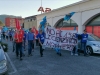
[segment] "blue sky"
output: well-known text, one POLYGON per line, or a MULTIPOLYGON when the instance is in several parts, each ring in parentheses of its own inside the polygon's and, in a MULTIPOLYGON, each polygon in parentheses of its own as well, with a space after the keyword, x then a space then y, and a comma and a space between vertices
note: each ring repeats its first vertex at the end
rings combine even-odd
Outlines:
MULTIPOLYGON (((36 15, 42 13, 37 11, 38 9, 41 5, 41 0, 0 0, 0 14, 5 14, 18 16, 22 16, 23 18, 26 17, 34 15, 36 15)), ((51 10, 56 9, 67 5, 77 2, 82 0, 42 0, 42 5, 45 9, 47 7, 53 9, 51 10)))

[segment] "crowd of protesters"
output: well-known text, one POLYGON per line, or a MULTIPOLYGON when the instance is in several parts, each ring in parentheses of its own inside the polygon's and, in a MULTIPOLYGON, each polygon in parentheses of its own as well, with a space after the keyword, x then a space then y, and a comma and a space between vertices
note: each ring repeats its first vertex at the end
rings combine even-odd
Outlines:
POLYGON ((40 31, 36 37, 35 38, 34 31, 33 33, 31 28, 30 28, 28 33, 25 31, 21 30, 17 30, 15 31, 13 37, 14 35, 13 42, 13 52, 16 51, 16 56, 18 59, 19 57, 21 61, 22 59, 22 57, 25 56, 24 51, 26 51, 26 45, 28 45, 28 57, 31 56, 32 56, 32 51, 34 51, 34 46, 35 40, 38 40, 35 42, 37 43, 35 44, 40 46, 40 56, 43 57, 43 50, 42 45, 44 42, 44 37, 45 39, 44 35, 45 36, 43 32, 42 31, 41 29, 40 31), (36 38, 37 38, 38 39, 36 39, 36 38))
MULTIPOLYGON (((35 37, 34 31, 33 33, 31 28, 30 27, 29 32, 23 31, 22 29, 18 30, 13 31, 15 30, 10 30, 2 33, 3 35, 3 39, 7 39, 5 40, 11 39, 9 40, 13 42, 13 53, 15 50, 16 54, 16 56, 18 59, 19 57, 21 61, 22 59, 22 57, 25 56, 24 51, 26 51, 27 50, 26 47, 28 46, 28 57, 31 56, 32 56, 32 51, 34 51, 34 45, 36 41, 36 46, 40 46, 40 56, 43 57, 43 53, 44 49, 43 50, 43 45, 45 38, 45 34, 41 29, 39 32, 35 37)), ((81 42, 81 50, 82 48, 84 52, 84 56, 87 56, 86 50, 86 46, 88 35, 86 31, 85 29, 83 34, 76 34, 76 39, 77 37, 78 42, 74 49, 71 51, 71 55, 78 55, 76 56, 80 55, 80 50, 78 50, 78 45, 79 47, 78 43, 81 42)), ((59 54, 61 57, 62 53, 61 55, 61 49, 57 48, 53 48, 56 50, 57 54, 59 54)))

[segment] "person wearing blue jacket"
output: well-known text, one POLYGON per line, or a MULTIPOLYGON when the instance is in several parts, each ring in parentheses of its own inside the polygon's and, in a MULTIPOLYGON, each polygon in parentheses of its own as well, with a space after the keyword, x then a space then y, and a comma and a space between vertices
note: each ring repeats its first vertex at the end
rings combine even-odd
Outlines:
POLYGON ((85 29, 83 34, 81 34, 82 39, 81 42, 81 48, 84 52, 84 56, 88 55, 87 54, 86 51, 86 47, 88 36, 87 31, 85 29))
POLYGON ((32 34, 32 29, 30 27, 28 34, 27 35, 28 47, 28 56, 32 56, 32 50, 33 46, 32 48, 35 38, 33 32, 32 34))

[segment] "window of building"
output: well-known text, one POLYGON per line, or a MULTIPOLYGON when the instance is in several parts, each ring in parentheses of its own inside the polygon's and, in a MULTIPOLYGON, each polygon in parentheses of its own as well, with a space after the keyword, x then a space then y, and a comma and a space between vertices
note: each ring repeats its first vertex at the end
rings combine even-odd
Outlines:
POLYGON ((29 20, 32 21, 32 19, 29 20))
POLYGON ((99 16, 95 18, 90 21, 87 25, 90 26, 95 26, 100 25, 100 16, 99 16))
POLYGON ((66 19, 66 21, 62 19, 56 26, 57 28, 60 27, 77 27, 78 25, 72 20, 71 19, 67 21, 66 19))
POLYGON ((64 27, 68 26, 66 27, 70 26, 70 20, 68 21, 66 20, 65 22, 63 19, 63 27, 64 27))
POLYGON ((71 24, 70 22, 71 26, 76 26, 78 25, 74 22, 76 21, 70 20, 71 24))

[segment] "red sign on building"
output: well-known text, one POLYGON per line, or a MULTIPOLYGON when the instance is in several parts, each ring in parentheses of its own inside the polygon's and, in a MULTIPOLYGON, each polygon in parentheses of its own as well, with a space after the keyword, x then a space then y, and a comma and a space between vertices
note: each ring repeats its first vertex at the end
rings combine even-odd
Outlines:
POLYGON ((44 12, 48 12, 52 10, 49 8, 45 8, 45 9, 42 7, 41 6, 38 10, 39 13, 39 11, 44 12))

